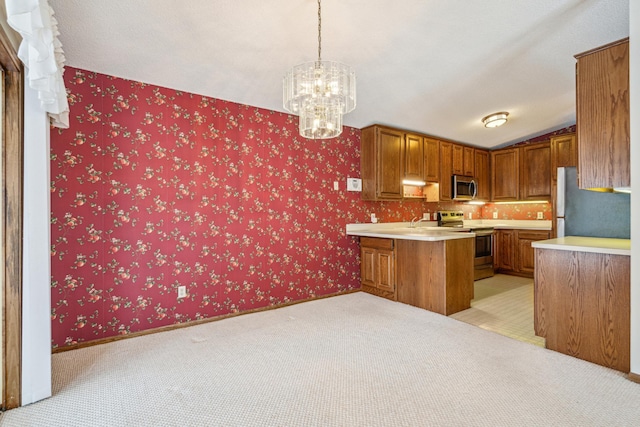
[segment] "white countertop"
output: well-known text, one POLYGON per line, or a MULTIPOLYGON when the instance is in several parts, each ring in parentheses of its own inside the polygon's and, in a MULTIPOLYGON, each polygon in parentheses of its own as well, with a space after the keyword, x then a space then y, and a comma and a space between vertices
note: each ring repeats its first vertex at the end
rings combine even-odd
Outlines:
POLYGON ((410 228, 408 223, 383 223, 381 224, 347 224, 346 231, 347 235, 367 237, 372 237, 409 240, 432 241, 439 241, 457 239, 471 238, 475 237, 475 233, 462 231, 463 230, 454 231, 451 229, 445 229, 428 225, 410 228))
POLYGON ((631 243, 630 239, 600 238, 592 237, 567 236, 560 238, 532 242, 532 247, 540 249, 547 249, 586 252, 630 256, 631 243))

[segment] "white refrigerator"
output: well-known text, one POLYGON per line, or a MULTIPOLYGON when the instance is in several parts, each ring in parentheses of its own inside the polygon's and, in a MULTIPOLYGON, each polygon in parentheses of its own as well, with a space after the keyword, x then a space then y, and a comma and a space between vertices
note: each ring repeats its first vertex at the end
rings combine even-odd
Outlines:
POLYGON ((557 237, 572 236, 601 237, 630 239, 630 193, 605 193, 579 189, 577 183, 577 171, 575 167, 562 167, 557 169, 557 193, 556 197, 557 237))

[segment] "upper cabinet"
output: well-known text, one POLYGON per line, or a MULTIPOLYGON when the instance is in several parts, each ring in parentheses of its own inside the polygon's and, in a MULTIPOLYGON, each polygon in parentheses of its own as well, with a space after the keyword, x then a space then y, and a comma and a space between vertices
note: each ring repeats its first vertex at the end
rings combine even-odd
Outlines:
POLYGON ((424 161, 425 177, 425 181, 430 182, 439 182, 440 178, 440 142, 435 139, 425 137, 424 141, 425 163, 424 161))
POLYGON ((578 150, 579 188, 609 188, 630 186, 630 127, 629 104, 629 44, 627 38, 578 55, 576 70, 576 122, 578 150))
POLYGON ((556 170, 559 167, 576 167, 578 162, 577 159, 577 147, 575 134, 572 133, 550 138, 551 152, 551 165, 552 179, 557 179, 556 170))
POLYGON ((404 132, 376 125, 362 129, 361 140, 361 177, 363 182, 362 195, 362 200, 395 200, 402 199, 403 195, 402 181, 404 177, 404 132))
POLYGON ((491 152, 491 163, 492 167, 491 180, 492 195, 491 199, 494 201, 513 201, 518 200, 519 192, 519 148, 511 148, 498 150, 491 152))
POLYGON ((440 181, 439 185, 440 191, 440 200, 447 201, 452 199, 452 181, 454 153, 454 144, 448 142, 440 141, 440 181))
POLYGON ((491 152, 491 163, 492 167, 491 174, 492 201, 551 200, 552 185, 551 162, 551 149, 549 141, 498 150, 491 152))
POLYGON ((484 150, 476 149, 474 150, 474 174, 477 184, 477 199, 483 201, 489 201, 491 197, 491 177, 489 164, 489 152, 484 150))
POLYGON ((476 176, 475 171, 475 159, 474 154, 475 152, 474 148, 465 146, 463 149, 463 175, 475 177, 476 176))
POLYGON ((424 181, 424 144, 422 136, 411 134, 404 134, 404 152, 405 160, 404 179, 415 181, 424 181))
POLYGON ((551 184, 552 180, 551 167, 551 149, 549 141, 541 143, 525 145, 519 148, 520 152, 520 189, 519 200, 551 200, 551 184))
POLYGON ((452 166, 451 173, 457 175, 464 175, 464 147, 460 145, 456 144, 452 144, 452 166))

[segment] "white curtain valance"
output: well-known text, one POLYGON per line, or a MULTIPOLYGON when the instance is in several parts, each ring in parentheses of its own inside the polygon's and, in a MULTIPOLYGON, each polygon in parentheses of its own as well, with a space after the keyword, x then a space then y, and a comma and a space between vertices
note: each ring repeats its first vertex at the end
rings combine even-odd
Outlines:
POLYGON ((46 0, 6 0, 7 18, 8 24, 18 32, 23 39, 19 48, 18 55, 27 69, 29 86, 38 92, 40 101, 44 110, 48 112, 53 126, 64 128, 69 128, 69 108, 63 79, 64 65, 65 60, 61 44, 58 38, 59 33, 53 11, 46 0))

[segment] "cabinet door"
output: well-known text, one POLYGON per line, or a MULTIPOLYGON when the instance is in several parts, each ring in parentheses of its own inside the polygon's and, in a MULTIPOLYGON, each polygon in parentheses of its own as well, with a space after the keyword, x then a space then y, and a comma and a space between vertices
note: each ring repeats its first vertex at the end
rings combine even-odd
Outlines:
POLYGON ((557 167, 577 167, 577 147, 575 134, 567 134, 556 137, 552 137, 550 143, 551 143, 552 179, 557 180, 557 167))
POLYGON ((440 142, 440 180, 439 184, 440 190, 440 200, 451 200, 452 196, 452 172, 453 150, 453 144, 446 142, 440 142))
POLYGON ((551 150, 549 142, 548 143, 536 144, 526 145, 520 148, 520 157, 521 161, 520 166, 521 177, 520 186, 520 200, 551 200, 551 150))
POLYGON ((518 246, 517 250, 518 256, 518 262, 517 271, 533 277, 535 262, 535 250, 531 246, 531 242, 549 239, 550 233, 546 231, 536 231, 520 230, 517 232, 518 240, 518 246))
POLYGON ((361 284, 376 287, 376 260, 377 250, 367 247, 361 247, 361 284))
POLYGON ((463 175, 468 176, 475 177, 475 162, 474 151, 475 151, 472 147, 468 147, 464 146, 463 149, 463 175))
POLYGON ((499 150, 491 152, 492 175, 492 201, 507 201, 518 200, 519 178, 519 150, 516 148, 499 150))
POLYGON ((489 165, 489 151, 474 149, 475 167, 475 176, 477 184, 477 199, 486 201, 490 200, 491 194, 491 190, 490 185, 491 181, 489 165))
POLYGON ((377 170, 378 174, 377 185, 377 197, 381 199, 401 199, 403 196, 402 180, 404 175, 403 160, 403 146, 404 134, 399 131, 383 128, 377 129, 377 170))
POLYGON ((377 285, 378 289, 394 292, 395 288, 395 262, 394 251, 381 249, 377 251, 378 278, 377 285))
POLYGON ((461 175, 465 175, 464 170, 464 147, 456 144, 452 144, 452 151, 453 149, 452 157, 453 155, 452 162, 452 174, 461 175))
POLYGON ((425 180, 428 182, 439 182, 440 178, 440 145, 438 140, 428 138, 424 138, 425 156, 425 180))
POLYGON ((411 134, 405 134, 405 165, 404 178, 411 180, 424 180, 424 148, 423 137, 411 134))
POLYGON ((516 246, 515 244, 516 230, 499 230, 496 234, 499 264, 498 265, 499 269, 507 271, 516 271, 516 246))
POLYGON ((629 44, 627 39, 577 56, 576 85, 576 120, 579 172, 579 188, 599 188, 630 187, 630 133, 629 88, 629 44))

